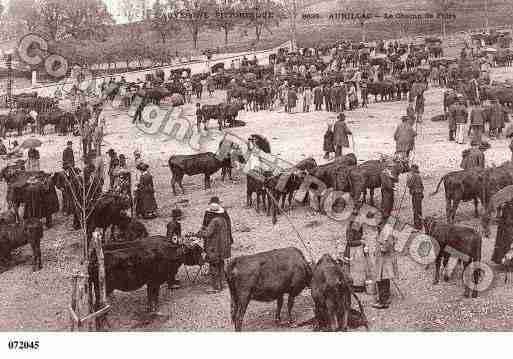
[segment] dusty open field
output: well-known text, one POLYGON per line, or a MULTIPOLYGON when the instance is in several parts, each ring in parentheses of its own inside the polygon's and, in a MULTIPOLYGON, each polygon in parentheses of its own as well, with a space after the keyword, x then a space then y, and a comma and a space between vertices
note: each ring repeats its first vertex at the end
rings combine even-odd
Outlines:
MULTIPOLYGON (((143 134, 134 127, 125 112, 109 110, 105 150, 111 147, 128 155, 131 162, 133 150, 140 149, 154 176, 161 217, 145 222, 151 234, 163 234, 172 208, 178 203, 184 208, 183 231, 198 231, 208 199, 214 194, 220 197, 232 217, 234 233, 233 255, 248 254, 279 247, 296 246, 303 250, 290 225, 282 216, 274 227, 269 218, 245 207, 245 179, 222 183, 216 174, 212 191, 203 191, 201 177, 186 177, 184 183, 186 195, 174 197, 170 187, 170 172, 166 164, 170 155, 193 153, 186 145, 143 134)), ((362 295, 373 331, 510 330, 513 288, 504 284, 501 275, 494 288, 481 294, 478 299, 464 299, 461 283, 454 280, 432 286, 432 268, 427 271, 407 257, 399 257, 400 276, 396 281, 406 297, 402 301, 393 289, 393 304, 388 310, 377 311, 370 307, 371 297, 362 295)), ((25 247, 15 258, 20 263, 0 275, 0 300, 2 307, 0 330, 68 330, 68 315, 66 309, 70 299, 70 272, 76 267, 79 253, 78 234, 71 229, 71 221, 58 214, 52 229, 45 232, 43 243, 43 271, 32 273, 29 261, 30 250, 25 247)), ((215 295, 206 295, 207 277, 202 277, 194 284, 186 279, 186 271, 182 268, 179 275, 184 287, 165 295, 165 285, 161 291, 161 311, 165 316, 150 318, 144 315, 146 296, 145 289, 130 293, 115 292, 112 312, 108 318, 113 330, 204 330, 233 330, 229 318, 229 290, 215 295)), ((241 113, 240 118, 248 125, 232 130, 243 137, 257 132, 271 139, 272 152, 293 163, 311 155, 322 164, 322 140, 328 118, 335 116, 324 111, 290 115, 279 112, 241 113)), ((368 109, 347 113, 348 123, 355 134, 355 151, 359 160, 375 159, 378 153, 394 153, 393 133, 401 115, 405 112, 406 102, 370 103, 368 109)), ((458 168, 462 150, 467 147, 447 142, 447 123, 425 121, 417 142, 414 161, 420 165, 427 194, 433 191, 440 177, 447 172, 458 168)), ((291 213, 292 222, 310 243, 315 259, 326 252, 334 254, 336 237, 343 236, 342 225, 297 205, 291 213)), ((277 327, 273 321, 274 304, 251 302, 246 314, 245 329, 250 331, 311 330, 307 328, 277 327)), ((60 166, 60 155, 68 138, 51 135, 42 138, 42 169, 53 170, 60 166)), ((402 220, 411 222, 411 206, 408 194, 401 203, 405 180, 403 175, 396 190, 396 213, 402 220)), ((425 117, 429 118, 442 112, 442 89, 432 88, 427 91, 425 117)), ((501 163, 510 157, 506 140, 492 141, 492 147, 486 154, 488 164, 501 163)), ((306 291, 297 298, 294 314, 298 321, 309 319, 313 314, 310 293, 306 291)), ((426 195, 424 202, 424 214, 443 216, 445 211, 443 190, 433 197, 426 195)), ((472 205, 462 204, 457 214, 457 222, 478 228, 478 221, 473 217, 472 205)), ((483 258, 488 262, 493 248, 493 239, 484 239, 483 258)), ((213 151, 222 135, 212 130, 212 138, 207 147, 213 151)), ((511 76, 504 68, 493 72, 496 78, 511 76)), ((219 91, 214 98, 208 98, 201 101, 215 103, 225 96, 219 91)), ((192 119, 193 107, 189 104, 184 111, 192 119)), ((368 243, 375 241, 372 232, 367 232, 368 243)), ((2 184, 0 198, 5 198, 5 184, 2 184)), ((76 152, 78 148, 78 138, 74 138, 76 152)), ((490 238, 495 238, 495 224, 490 238)), ((188 268, 191 275, 197 268, 188 268)))

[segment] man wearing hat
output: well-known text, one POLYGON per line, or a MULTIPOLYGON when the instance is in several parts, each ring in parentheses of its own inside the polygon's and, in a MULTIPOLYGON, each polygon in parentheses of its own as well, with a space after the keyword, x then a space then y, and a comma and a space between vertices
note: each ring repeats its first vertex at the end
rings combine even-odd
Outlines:
POLYGON ((406 115, 409 119, 408 122, 412 127, 415 122, 415 110, 414 106, 413 101, 409 101, 408 106, 406 110, 406 115))
POLYGON ((74 168, 75 166, 74 153, 72 146, 73 145, 72 141, 67 141, 67 144, 62 154, 62 166, 63 170, 65 170, 69 168, 74 168))
POLYGON ((502 105, 493 97, 491 100, 491 105, 489 109, 489 135, 490 139, 493 139, 495 135, 498 139, 501 132, 504 126, 505 118, 505 111, 502 105))
POLYGON ((382 220, 382 224, 386 223, 392 212, 394 204, 394 193, 395 185, 398 181, 397 174, 389 168, 385 168, 380 174, 381 184, 381 204, 382 220))
POLYGON ((287 103, 286 112, 287 112, 291 113, 296 106, 297 98, 297 94, 295 88, 295 86, 291 86, 287 93, 287 103))
POLYGON ((418 165, 414 164, 411 166, 411 170, 408 175, 406 184, 409 190, 412 200, 412 205, 414 225, 416 229, 421 230, 422 228, 422 204, 424 188, 422 179, 420 175, 418 165))
POLYGON ((405 159, 409 159, 410 153, 414 148, 415 142, 416 132, 408 122, 410 118, 406 116, 401 116, 402 123, 398 125, 394 134, 394 139, 396 142, 396 154, 400 156, 405 159))
POLYGON ((482 134, 484 130, 484 117, 482 105, 478 104, 472 109, 470 116, 470 123, 469 134, 472 133, 472 141, 476 141, 479 145, 482 141, 482 134))
POLYGON ((231 245, 233 241, 231 237, 231 222, 227 213, 221 205, 218 197, 212 197, 209 202, 209 208, 205 214, 202 228, 200 234, 204 239, 204 250, 206 254, 206 260, 209 264, 209 268, 210 272, 212 289, 208 290, 208 293, 217 293, 223 290, 223 284, 224 264, 225 260, 231 257, 231 245))
POLYGON ((352 133, 347 126, 345 122, 345 117, 344 113, 340 113, 338 116, 336 121, 333 127, 333 142, 335 146, 335 157, 339 157, 342 156, 342 147, 349 148, 349 142, 348 135, 352 135, 352 133))
POLYGON ((454 141, 454 134, 456 134, 456 142, 459 144, 464 144, 464 139, 465 127, 468 120, 468 113, 466 108, 463 104, 463 97, 460 95, 458 95, 456 101, 450 105, 448 111, 449 133, 449 141, 454 141))
POLYGON ((472 148, 462 151, 462 159, 460 167, 464 169, 481 168, 485 168, 485 157, 483 152, 480 148, 481 142, 474 139, 471 143, 472 148))

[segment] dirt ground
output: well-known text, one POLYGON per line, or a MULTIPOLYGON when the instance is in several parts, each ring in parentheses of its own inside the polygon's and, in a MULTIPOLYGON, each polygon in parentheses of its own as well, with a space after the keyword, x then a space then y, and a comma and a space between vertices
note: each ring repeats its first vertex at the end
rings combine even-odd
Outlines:
MULTIPOLYGON (((213 195, 219 196, 232 217, 234 236, 233 256, 289 246, 295 246, 304 250, 288 221, 282 216, 274 227, 269 217, 245 207, 245 179, 221 182, 217 173, 211 190, 203 190, 200 176, 184 178, 185 195, 173 196, 170 184, 170 172, 166 164, 170 155, 195 153, 186 145, 163 137, 145 135, 133 126, 125 111, 108 110, 105 149, 112 148, 127 155, 133 168, 133 150, 140 149, 154 176, 160 215, 157 219, 145 222, 151 234, 163 234, 172 209, 176 204, 185 210, 183 232, 198 231, 209 198, 213 195)), ((513 305, 513 288, 504 283, 504 276, 499 274, 492 289, 484 292, 476 299, 464 299, 462 283, 454 275, 450 282, 432 286, 433 267, 427 270, 408 257, 399 257, 399 276, 396 281, 404 296, 403 300, 393 288, 393 302, 388 310, 377 311, 370 306, 374 299, 366 294, 361 295, 373 331, 432 331, 507 330, 511 328, 511 312, 513 305)), ((44 269, 32 274, 29 248, 22 248, 15 257, 17 264, 0 275, 0 301, 2 305, 1 330, 66 331, 69 327, 68 307, 70 300, 70 274, 77 268, 79 255, 78 234, 71 229, 71 219, 57 214, 54 228, 45 231, 42 247, 44 269)), ((145 314, 146 288, 130 293, 116 291, 109 316, 110 330, 167 331, 231 331, 233 327, 229 319, 230 303, 228 289, 216 295, 206 295, 208 277, 201 275, 195 283, 190 279, 196 275, 198 268, 181 268, 178 276, 184 286, 167 294, 164 285, 161 290, 160 312, 164 315, 151 317, 145 314)), ((248 125, 232 130, 243 137, 256 133, 266 136, 271 142, 272 152, 293 163, 310 156, 323 164, 322 141, 328 119, 335 115, 324 112, 286 114, 281 111, 242 112, 238 117, 248 125)), ((416 143, 414 162, 419 163, 425 186, 424 215, 445 216, 445 206, 443 190, 433 197, 429 196, 444 173, 458 169, 462 150, 468 147, 448 141, 447 122, 429 122, 430 117, 442 113, 442 89, 431 88, 426 93, 425 120, 416 143)), ((377 158, 379 153, 393 154, 394 150, 393 132, 406 108, 406 101, 382 103, 371 103, 368 108, 347 112, 347 122, 355 135, 355 151, 359 161, 377 158)), ((323 253, 335 254, 337 236, 344 236, 341 224, 296 204, 290 215, 293 224, 310 244, 313 255, 317 260, 323 253)), ((276 325, 273 320, 274 303, 251 302, 245 317, 245 331, 270 331, 311 330, 311 327, 295 328, 276 325)), ((52 134, 41 138, 44 143, 41 149, 42 169, 51 171, 60 166, 61 153, 68 138, 52 134)), ((406 222, 411 222, 411 202, 407 194, 402 202, 406 176, 402 176, 396 190, 396 215, 406 222)), ((487 165, 500 164, 510 158, 507 140, 491 141, 492 148, 486 152, 487 165)), ((306 290, 297 298, 293 313, 297 322, 313 317, 310 293, 306 290)), ((457 212, 456 222, 479 229, 479 222, 473 216, 472 204, 464 203, 457 212)), ((491 238, 483 240, 483 257, 486 263, 490 260, 496 228, 493 224, 491 238)), ((222 135, 213 130, 208 149, 215 150, 222 135)), ((218 92, 214 98, 204 98, 201 103, 216 103, 225 98, 223 92, 218 92)), ((493 76, 499 79, 512 75, 505 69, 496 69, 493 76)), ((186 105, 184 111, 193 120, 193 105, 186 105)), ((372 245, 374 238, 372 232, 366 232, 367 241, 372 245)), ((5 183, 1 187, 0 198, 5 198, 5 183)), ((76 152, 79 146, 77 138, 73 138, 76 152)), ((380 196, 377 190, 377 204, 380 196)))

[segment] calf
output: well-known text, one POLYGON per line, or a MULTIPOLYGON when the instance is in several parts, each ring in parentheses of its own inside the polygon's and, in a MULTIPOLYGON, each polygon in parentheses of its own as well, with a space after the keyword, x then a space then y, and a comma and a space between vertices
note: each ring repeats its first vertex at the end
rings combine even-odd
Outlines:
POLYGON ((335 331, 339 330, 346 331, 351 324, 349 320, 352 311, 351 306, 351 296, 354 296, 359 306, 360 312, 360 319, 353 322, 356 327, 362 325, 368 329, 367 320, 364 313, 363 307, 359 299, 352 290, 352 281, 350 277, 336 261, 330 255, 324 254, 312 270, 311 296, 315 304, 315 317, 316 321, 315 330, 328 330, 335 331))
POLYGON ((231 298, 231 318, 236 331, 241 331, 244 316, 248 305, 251 300, 264 302, 277 301, 277 309, 275 317, 276 322, 280 321, 281 312, 284 294, 288 294, 288 302, 287 306, 289 322, 293 321, 291 315, 295 297, 301 293, 311 282, 311 269, 301 251, 293 247, 288 247, 235 258, 227 265, 226 276, 231 298))
MULTIPOLYGON (((153 236, 144 241, 131 242, 131 245, 126 245, 114 250, 106 250, 104 254, 106 290, 109 297, 115 289, 127 292, 133 291, 147 285, 148 312, 157 311, 160 286, 165 282, 170 284, 184 260, 186 252, 186 247, 173 244, 163 236, 153 236)), ((96 306, 99 307, 99 286, 97 257, 93 255, 89 267, 89 275, 93 284, 97 301, 96 306)))
POLYGON ((11 258, 11 251, 27 244, 31 245, 33 256, 33 272, 42 269, 40 242, 43 235, 43 227, 41 221, 35 218, 27 220, 20 224, 8 224, 0 225, 0 262, 5 262, 6 266, 8 264, 11 258))
POLYGON ((172 174, 171 184, 173 189, 173 193, 177 196, 175 185, 177 182, 183 193, 185 193, 182 182, 184 175, 186 174, 190 176, 200 174, 204 174, 204 183, 205 189, 210 188, 210 176, 219 171, 227 163, 220 159, 212 152, 207 152, 191 155, 176 155, 169 158, 168 164, 172 174))
MULTIPOLYGON (((469 264, 481 261, 481 254, 482 240, 480 235, 472 228, 450 224, 438 223, 433 217, 427 217, 424 221, 425 230, 426 234, 432 237, 437 242, 439 249, 436 257, 434 279, 433 284, 439 283, 439 275, 442 259, 444 262, 444 266, 446 266, 452 251, 456 251, 461 255, 459 259, 463 262, 465 270, 469 264)), ((475 288, 479 281, 479 269, 474 269, 473 276, 474 287, 472 293, 473 298, 477 298, 477 291, 475 288)), ((470 292, 470 288, 464 282, 465 287, 464 296, 469 298, 470 292)), ((447 281, 449 277, 445 276, 444 279, 447 281)))

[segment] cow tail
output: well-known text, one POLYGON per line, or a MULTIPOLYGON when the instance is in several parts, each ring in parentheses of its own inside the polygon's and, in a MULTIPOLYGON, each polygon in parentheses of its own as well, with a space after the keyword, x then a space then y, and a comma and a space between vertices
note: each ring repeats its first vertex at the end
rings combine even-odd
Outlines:
POLYGON ((443 181, 444 181, 447 175, 443 175, 437 185, 436 190, 429 195, 432 196, 433 196, 438 193, 440 186, 442 182, 443 181))

